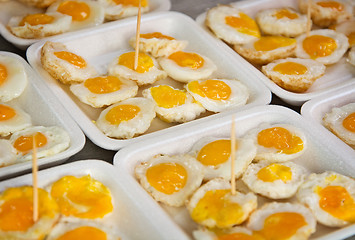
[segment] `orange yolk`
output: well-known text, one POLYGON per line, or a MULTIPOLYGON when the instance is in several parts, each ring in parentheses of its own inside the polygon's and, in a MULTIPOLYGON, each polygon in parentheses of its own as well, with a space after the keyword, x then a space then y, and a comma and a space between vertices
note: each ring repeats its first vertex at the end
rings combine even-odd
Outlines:
POLYGON ((354 133, 355 131, 355 112, 350 114, 344 119, 342 124, 345 129, 349 130, 349 131, 354 133))
POLYGON ((73 216, 81 218, 87 218, 92 219, 105 217, 104 216, 109 213, 112 212, 113 208, 111 194, 108 188, 100 182, 93 179, 88 175, 79 178, 74 176, 66 176, 62 178, 56 182, 52 185, 51 194, 58 204, 60 209, 60 212, 66 216, 73 216))
POLYGON ((260 51, 270 51, 279 48, 289 46, 296 43, 296 41, 295 39, 279 36, 264 36, 262 37, 254 43, 254 46, 255 50, 260 51))
POLYGON ((302 64, 301 64, 294 62, 284 62, 276 65, 273 69, 275 71, 285 75, 301 75, 306 73, 307 71, 307 67, 302 64))
POLYGON ((58 52, 54 52, 54 55, 59 58, 66 61, 71 64, 79 68, 85 68, 87 65, 86 61, 85 61, 82 57, 70 52, 65 51, 62 51, 58 52))
POLYGON ((222 81, 214 80, 207 80, 200 83, 196 81, 189 82, 188 86, 189 90, 203 97, 206 97, 210 99, 219 101, 228 100, 231 94, 231 89, 227 84, 222 81))
POLYGON ((19 26, 24 26, 25 24, 26 23, 32 26, 48 24, 52 23, 54 21, 54 17, 46 14, 37 13, 39 14, 31 14, 24 17, 19 24, 19 26))
POLYGON ((282 9, 278 11, 273 15, 273 16, 277 18, 277 19, 281 19, 285 17, 285 18, 292 19, 297 19, 298 17, 299 16, 295 13, 290 12, 288 9, 282 9))
POLYGON ((99 77, 87 79, 84 83, 84 86, 91 92, 97 94, 104 94, 113 92, 118 91, 121 87, 122 83, 117 77, 113 76, 107 76, 103 77, 99 77))
POLYGON ((254 36, 259 38, 260 36, 260 31, 255 21, 247 15, 243 13, 239 13, 239 17, 231 16, 226 16, 225 19, 225 23, 230 26, 237 30, 239 32, 245 34, 254 36))
POLYGON ((0 121, 4 121, 8 120, 12 118, 16 115, 16 111, 12 108, 8 106, 0 104, 0 121))
POLYGON ((165 85, 161 85, 156 87, 151 88, 151 94, 154 100, 157 104, 160 107, 167 108, 171 108, 185 104, 186 100, 186 94, 185 92, 180 90, 176 90, 169 86, 165 85))
POLYGON ((219 237, 215 240, 263 240, 263 238, 259 237, 258 236, 253 234, 253 235, 246 234, 246 233, 239 232, 237 233, 225 234, 218 236, 219 237))
POLYGON ((217 140, 207 144, 200 150, 198 154, 197 159, 199 161, 204 165, 211 166, 217 166, 220 164, 225 163, 229 159, 231 152, 231 141, 229 140, 217 140))
POLYGON ((347 34, 349 45, 351 46, 355 45, 355 32, 351 32, 348 36, 347 34))
POLYGON ((317 2, 316 4, 322 7, 326 8, 330 8, 337 11, 342 11, 344 10, 344 6, 340 3, 336 1, 320 1, 322 2, 317 2))
MULTIPOLYGON (((29 135, 27 136, 22 136, 16 139, 13 145, 18 151, 25 153, 31 151, 33 148, 33 135, 29 135)), ((35 141, 36 143, 36 147, 39 148, 45 146, 47 143, 47 137, 43 134, 40 132, 38 132, 34 134, 35 141)))
POLYGON ((140 111, 140 109, 138 106, 132 105, 119 105, 108 111, 108 112, 105 117, 105 118, 109 123, 113 125, 117 125, 124 121, 127 121, 132 119, 137 116, 137 115, 140 111))
POLYGON ((141 39, 142 38, 148 39, 155 38, 162 39, 175 40, 175 38, 165 35, 161 34, 163 33, 157 32, 152 32, 154 33, 140 34, 141 39))
POLYGON ((302 150, 303 148, 303 143, 302 139, 297 136, 291 134, 287 129, 280 127, 273 127, 275 128, 271 128, 265 129, 259 132, 257 139, 258 140, 258 144, 263 146, 267 148, 276 148, 280 153, 291 154, 296 153, 302 150))
POLYGON ((89 18, 90 14, 90 9, 89 5, 84 2, 68 1, 63 1, 58 7, 57 11, 63 14, 65 14, 71 16, 73 21, 83 21, 89 18))
MULTIPOLYGON (((121 4, 125 6, 130 6, 139 7, 139 0, 112 0, 118 5, 120 5, 121 4)), ((141 7, 147 7, 148 5, 148 1, 146 0, 141 0, 141 7)))
POLYGON ((191 53, 179 51, 170 55, 168 58, 172 60, 177 64, 182 67, 187 67, 193 69, 198 69, 204 66, 204 59, 199 55, 195 53, 191 53))
MULTIPOLYGON (((151 69, 150 68, 154 67, 154 63, 151 57, 144 53, 139 53, 138 56, 138 61, 137 68, 135 71, 139 73, 144 73, 149 71, 151 69)), ((135 52, 128 52, 121 55, 120 56, 118 60, 118 64, 121 65, 122 65, 132 70, 134 70, 134 64, 135 52)))
POLYGON ((316 59, 320 57, 323 57, 331 55, 337 48, 337 44, 335 40, 333 38, 320 35, 311 35, 313 36, 306 37, 303 42, 303 48, 306 53, 313 59, 316 59))
POLYGON ((150 185, 160 192, 170 195, 181 190, 186 184, 188 176, 185 168, 181 165, 177 163, 161 163, 151 167, 147 169, 146 173, 146 177, 150 185))
POLYGON ((8 76, 7 69, 5 65, 0 64, 0 86, 5 82, 8 76))
POLYGON ((273 163, 259 170, 257 174, 258 179, 259 179, 265 182, 273 182, 277 180, 281 180, 286 183, 288 181, 292 179, 292 172, 290 168, 286 166, 274 163, 273 163))
POLYGON ((67 232, 56 239, 59 240, 77 240, 81 239, 100 240, 107 240, 107 238, 106 233, 99 229, 94 227, 88 226, 82 226, 67 232))

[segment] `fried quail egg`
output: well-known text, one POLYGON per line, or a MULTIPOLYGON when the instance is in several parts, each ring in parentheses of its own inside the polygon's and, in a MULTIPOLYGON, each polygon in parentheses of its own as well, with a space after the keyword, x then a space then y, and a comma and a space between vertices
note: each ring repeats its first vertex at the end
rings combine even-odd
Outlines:
POLYGON ((89 64, 84 58, 78 55, 73 52, 69 51, 65 45, 58 42, 51 42, 47 41, 43 46, 41 50, 41 59, 42 67, 54 78, 65 84, 78 83, 82 82, 89 78, 96 77, 97 73, 94 67, 89 64))
POLYGON ((147 54, 139 52, 138 57, 138 61, 136 70, 134 70, 135 52, 127 52, 122 54, 117 58, 116 58, 109 64, 108 71, 109 75, 113 75, 123 79, 132 80, 136 81, 139 86, 150 84, 167 77, 167 74, 161 70, 159 65, 155 58, 152 57, 147 54))
POLYGON ((291 162, 287 162, 283 163, 262 163, 250 164, 246 170, 243 175, 242 180, 254 193, 257 193, 269 198, 274 199, 280 199, 289 198, 293 196, 297 191, 299 187, 302 183, 307 173, 307 171, 301 166, 291 162))
POLYGON ((70 25, 70 30, 75 30, 95 26, 103 23, 105 15, 105 11, 103 7, 99 3, 95 1, 85 0, 63 0, 54 2, 47 10, 47 13, 56 12, 67 15, 72 17, 72 21, 70 25))
POLYGON ((297 92, 301 93, 307 91, 317 79, 324 75, 326 68, 322 63, 316 61, 311 59, 291 58, 284 59, 279 59, 272 62, 266 65, 262 66, 262 72, 267 76, 274 82, 279 86, 288 91, 297 92))
POLYGON ((87 219, 93 219, 102 218, 113 211, 113 206, 111 192, 104 184, 88 175, 82 176, 80 177, 67 175, 61 178, 52 184, 49 191, 52 197, 58 204, 61 214, 67 217, 73 217, 87 219))
POLYGON ((0 103, 0 136, 4 137, 9 135, 14 132, 22 130, 32 125, 31 116, 18 107, 10 105, 0 103))
POLYGON ((332 227, 341 227, 355 222, 355 180, 351 178, 331 171, 328 171, 320 174, 312 173, 300 187, 297 194, 297 199, 311 209, 317 221, 324 225, 332 227))
POLYGON ((207 57, 197 53, 191 52, 178 51, 173 53, 167 57, 162 57, 158 59, 161 66, 166 73, 172 78, 177 81, 181 82, 186 83, 193 80, 197 80, 209 77, 212 73, 216 71, 217 69, 216 65, 207 57))
POLYGON ((325 114, 323 120, 323 124, 336 135, 345 142, 354 148, 355 148, 355 103, 350 103, 340 107, 336 107, 332 108, 331 112, 325 114))
POLYGON ((179 90, 167 85, 159 85, 146 89, 142 91, 143 96, 154 101, 157 106, 155 109, 158 117, 164 121, 169 122, 178 122, 180 123, 190 121, 198 117, 200 114, 205 112, 205 108, 195 101, 189 93, 184 90, 179 90))
POLYGON ((205 23, 217 37, 225 41, 230 44, 243 44, 254 40, 260 37, 260 31, 255 21, 245 13, 238 9, 228 5, 220 5, 210 9, 207 13, 205 23))
POLYGON ((203 107, 210 111, 215 112, 220 112, 232 109, 233 108, 245 105, 249 97, 249 93, 248 89, 244 84, 237 80, 221 79, 210 79, 206 80, 192 81, 185 85, 186 90, 194 97, 194 99, 203 105, 203 107))
POLYGON ((264 239, 254 233, 250 230, 244 227, 242 227, 236 226, 225 230, 213 229, 208 229, 206 228, 193 231, 193 235, 195 240, 262 240, 264 239))
POLYGON ((315 232, 316 228, 316 221, 311 211, 303 205, 296 203, 284 203, 272 202, 264 205, 259 209, 252 213, 247 224, 247 228, 251 230, 256 234, 257 234, 264 239, 286 240, 287 239, 308 239, 311 234, 315 232))
POLYGON ((135 96, 138 92, 138 88, 137 84, 133 81, 129 80, 120 79, 114 76, 98 76, 100 77, 90 78, 79 84, 72 84, 69 89, 83 102, 93 107, 98 108, 116 103, 135 96))
POLYGON ((0 168, 3 167, 14 164, 16 161, 17 157, 16 152, 12 145, 11 145, 10 141, 4 139, 0 139, 0 168))
POLYGON ((228 228, 242 223, 247 219, 251 212, 255 210, 257 206, 257 196, 250 192, 246 194, 236 191, 234 195, 232 195, 230 181, 219 178, 216 178, 211 180, 196 190, 187 204, 187 208, 192 219, 199 224, 211 228, 217 227, 218 228, 228 228))
POLYGON ((334 25, 328 28, 344 34, 348 37, 349 47, 351 47, 355 46, 355 27, 354 29, 355 24, 355 20, 348 20, 350 21, 345 21, 338 24, 334 25))
POLYGON ((38 219, 35 223, 33 220, 33 188, 29 186, 24 186, 20 187, 15 187, 9 188, 0 194, 0 239, 15 239, 19 240, 38 239, 43 239, 45 236, 59 219, 58 205, 56 203, 46 191, 41 188, 38 188, 38 199, 39 203, 38 208, 38 219))
POLYGON ((325 29, 316 30, 310 31, 309 36, 303 34, 297 37, 297 41, 296 56, 300 58, 312 59, 317 61, 326 65, 335 63, 339 61, 347 50, 349 46, 348 39, 344 34, 333 31, 335 30, 325 29))
POLYGON ((272 62, 274 60, 288 57, 294 54, 297 44, 296 39, 279 36, 262 36, 261 38, 245 44, 235 45, 233 46, 234 50, 245 58, 249 61, 254 64, 264 64, 272 62))
POLYGON ((277 124, 271 125, 267 124, 263 124, 258 127, 249 131, 244 138, 251 138, 254 142, 257 147, 257 152, 254 161, 282 162, 290 160, 298 157, 303 154, 307 146, 307 140, 302 130, 288 124, 277 124))
POLYGON ((347 61, 348 62, 352 65, 355 66, 355 46, 353 46, 350 50, 348 54, 347 61))
MULTIPOLYGON (((188 42, 184 40, 179 40, 167 35, 165 35, 159 32, 151 32, 153 33, 140 34, 139 49, 139 51, 151 54, 154 57, 163 57, 168 56, 173 53, 179 51, 181 51, 187 46, 188 42)), ((136 45, 136 37, 132 37, 129 41, 129 43, 134 49, 136 45)))
MULTIPOLYGON (((139 0, 98 0, 98 1, 105 9, 105 19, 108 21, 116 20, 132 16, 138 15, 139 4, 139 0)), ((141 0, 141 13, 145 13, 149 11, 150 10, 149 1, 147 0, 141 0)))
POLYGON ((106 135, 110 137, 127 139, 132 138, 137 135, 141 134, 148 130, 152 121, 156 115, 155 108, 155 104, 152 100, 139 97, 131 98, 112 105, 101 112, 101 113, 96 123, 98 128, 106 135))
POLYGON ((35 14, 30 14, 23 16, 17 16, 11 17, 8 23, 8 28, 10 29, 11 33, 18 37, 28 39, 41 38, 50 36, 66 32, 69 30, 72 21, 70 16, 65 15, 60 13, 37 13, 35 14))
POLYGON ((26 87, 28 82, 27 75, 24 67, 22 63, 18 60, 12 57, 7 56, 3 55, 0 55, 0 102, 7 102, 13 99, 18 97, 22 94, 26 87))
MULTIPOLYGON (((226 138, 204 137, 195 143, 189 153, 193 156, 202 164, 206 171, 204 179, 206 180, 210 180, 217 177, 221 177, 227 179, 231 179, 231 140, 226 138)), ((235 167, 234 171, 235 175, 235 178, 239 178, 254 158, 256 154, 256 148, 251 139, 241 139, 236 139, 235 156, 235 167)))
POLYGON ((166 204, 172 206, 178 207, 184 205, 186 200, 201 184, 204 173, 201 164, 192 157, 187 155, 176 155, 172 156, 166 155, 156 155, 147 161, 139 164, 135 167, 135 174, 140 183, 145 190, 152 195, 155 200, 166 204))

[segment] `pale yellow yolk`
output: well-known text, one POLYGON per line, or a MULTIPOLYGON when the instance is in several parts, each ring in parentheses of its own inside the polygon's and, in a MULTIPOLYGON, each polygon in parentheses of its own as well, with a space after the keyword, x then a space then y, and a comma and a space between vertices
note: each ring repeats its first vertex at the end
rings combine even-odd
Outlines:
POLYGON ((231 94, 231 89, 228 84, 222 81, 216 80, 207 80, 200 83, 196 81, 189 82, 188 87, 190 91, 199 95, 203 97, 206 97, 210 99, 220 101, 224 100, 228 100, 231 94))
MULTIPOLYGON (((154 67, 154 63, 151 57, 144 53, 139 53, 138 56, 138 61, 137 68, 135 71, 139 73, 144 73, 149 71, 151 69, 150 68, 154 67)), ((121 65, 122 65, 132 70, 134 70, 134 64, 135 52, 128 52, 121 55, 120 56, 118 60, 118 64, 121 65)))
POLYGON ((8 120, 12 118, 16 115, 16 111, 12 108, 8 106, 0 104, 0 121, 4 121, 8 120))
POLYGON ((355 32, 351 32, 351 33, 347 35, 349 44, 351 46, 355 45, 355 32))
POLYGON ((108 213, 112 212, 113 208, 111 194, 108 188, 100 182, 93 179, 88 175, 83 177, 67 176, 63 177, 52 185, 51 194, 58 204, 60 209, 60 212, 66 216, 70 216, 70 215, 81 218, 87 218, 91 219, 104 217, 108 213))
POLYGON ((342 126, 343 124, 343 127, 351 132, 355 132, 355 112, 350 114, 343 120, 342 126))
POLYGON ((73 21, 83 21, 89 18, 90 14, 90 8, 88 4, 84 2, 68 1, 63 1, 58 7, 57 11, 63 14, 65 14, 71 16, 73 21))
POLYGON ((324 188, 318 187, 317 192, 320 198, 319 203, 320 208, 327 212, 336 218, 346 221, 354 223, 355 221, 355 203, 354 199, 344 187, 340 186, 328 186, 324 188))
POLYGON ((331 55, 337 48, 337 44, 335 40, 333 38, 320 35, 311 35, 313 36, 306 37, 303 42, 303 48, 306 53, 313 59, 316 59, 320 57, 323 57, 331 55))
POLYGON ((225 23, 230 26, 237 30, 238 32, 249 35, 254 36, 259 38, 260 36, 260 31, 255 21, 247 15, 244 13, 239 13, 239 17, 231 16, 226 16, 225 19, 225 23))
POLYGON ((299 229, 307 224, 304 218, 301 214, 294 212, 281 212, 270 215, 266 218, 264 222, 263 230, 255 231, 266 239, 281 240, 288 239, 296 233, 299 229))
POLYGON ((299 16, 295 13, 290 12, 288 9, 282 9, 278 11, 273 15, 273 16, 277 18, 277 19, 281 19, 285 17, 285 18, 292 19, 297 19, 298 17, 299 16))
POLYGON ((181 165, 177 163, 161 163, 151 167, 147 169, 146 173, 146 177, 150 185, 160 192, 170 195, 181 190, 186 184, 188 176, 185 168, 181 165))
POLYGON ((258 236, 253 234, 253 235, 246 234, 246 233, 239 232, 237 233, 226 234, 218 236, 219 237, 215 240, 263 240, 263 238, 259 237, 258 236))
POLYGON ((24 136, 22 136, 16 139, 13 145, 18 151, 25 153, 32 150, 33 149, 33 135, 35 139, 37 149, 38 148, 40 148, 46 145, 47 143, 47 137, 43 134, 40 132, 36 132, 36 133, 32 135, 24 136))
POLYGON ((307 71, 307 67, 302 64, 294 62, 284 62, 276 65, 273 69, 275 71, 285 75, 301 75, 306 73, 307 71))
POLYGON ((279 48, 289 46, 296 43, 296 41, 295 39, 279 36, 264 36, 262 37, 254 43, 254 46, 255 50, 260 51, 270 51, 279 48))
POLYGON ((118 91, 121 87, 122 83, 117 77, 113 76, 107 76, 103 77, 99 77, 87 79, 84 84, 85 87, 91 92, 97 94, 104 94, 113 92, 118 91))
POLYGON ((140 111, 140 109, 138 106, 132 105, 119 105, 108 111, 108 112, 105 117, 105 118, 109 123, 113 125, 117 125, 124 121, 127 121, 132 119, 137 116, 137 115, 140 111))
POLYGON ((191 53, 179 51, 170 55, 168 58, 172 60, 177 64, 182 67, 187 67, 193 69, 198 69, 204 66, 204 59, 199 55, 195 53, 191 53))
POLYGON ((229 140, 217 140, 207 144, 200 150, 198 154, 197 159, 199 161, 204 165, 211 166, 217 166, 220 164, 225 163, 229 159, 231 152, 231 141, 229 140))
POLYGON ((332 10, 342 11, 344 10, 344 6, 339 2, 335 1, 320 1, 322 2, 317 2, 316 4, 322 7, 329 8, 334 9, 332 10))
POLYGON ((148 39, 155 38, 162 39, 175 40, 175 38, 165 35, 161 34, 163 33, 157 32, 152 32, 154 33, 140 34, 141 39, 142 38, 148 39))
POLYGON ((0 64, 0 86, 5 82, 8 76, 7 69, 5 65, 0 64))
POLYGON ((99 229, 94 227, 88 226, 82 226, 84 227, 80 227, 67 232, 59 237, 57 240, 77 240, 81 239, 100 240, 107 240, 107 238, 106 233, 99 229))
POLYGON ((49 24, 53 22, 54 21, 54 17, 46 14, 37 13, 39 14, 31 14, 24 17, 19 24, 19 26, 24 26, 25 24, 26 23, 32 26, 47 24, 49 24))
POLYGON ((281 180, 286 183, 288 181, 292 179, 292 172, 290 168, 286 166, 274 163, 273 163, 259 170, 257 174, 258 179, 259 179, 265 182, 273 182, 277 180, 281 180))
POLYGON ((297 136, 291 134, 287 129, 280 127, 273 127, 275 128, 270 128, 260 131, 257 137, 258 144, 263 146, 267 148, 275 148, 279 150, 281 150, 277 152, 288 154, 291 154, 296 153, 302 150, 303 148, 303 143, 302 139, 297 136))
POLYGON ((71 52, 64 51, 60 51, 58 52, 54 52, 54 55, 59 58, 66 61, 71 64, 79 68, 85 68, 87 65, 86 61, 80 56, 77 55, 71 52))
POLYGON ((176 90, 169 86, 165 85, 161 85, 156 87, 151 88, 151 94, 154 100, 157 104, 160 107, 167 108, 171 108, 179 106, 185 104, 186 100, 186 94, 185 92, 180 90, 176 90))
POLYGON ((213 190, 207 191, 203 197, 199 201, 196 206, 193 210, 191 214, 192 219, 198 223, 208 219, 214 219, 216 222, 216 226, 220 228, 224 228, 235 224, 239 224, 242 222, 243 212, 242 207, 237 203, 231 202, 228 197, 231 193, 230 189, 225 189, 221 190, 213 190))
MULTIPOLYGON (((120 5, 121 4, 125 6, 130 6, 139 7, 139 0, 112 0, 118 5, 120 5)), ((148 6, 148 0, 141 0, 141 7, 145 7, 148 6)))

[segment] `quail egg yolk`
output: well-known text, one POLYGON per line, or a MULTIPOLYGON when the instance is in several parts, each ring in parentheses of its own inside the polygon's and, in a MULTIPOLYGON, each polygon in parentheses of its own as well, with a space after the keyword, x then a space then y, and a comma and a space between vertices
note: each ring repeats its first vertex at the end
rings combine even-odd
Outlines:
POLYGON ((255 234, 251 235, 240 232, 236 232, 238 233, 225 234, 218 236, 219 237, 215 239, 218 240, 263 240, 263 238, 259 237, 256 235, 255 234))
POLYGON ((349 131, 354 133, 355 131, 355 112, 350 114, 344 119, 342 124, 345 129, 349 130, 349 131))
MULTIPOLYGON (((130 6, 139 7, 139 0, 112 0, 118 5, 130 6)), ((145 7, 148 6, 148 1, 146 0, 141 0, 141 7, 145 7)))
POLYGON ((279 48, 288 46, 296 43, 296 41, 295 39, 279 36, 264 36, 262 37, 254 43, 254 46, 255 50, 260 51, 270 51, 279 48))
POLYGON ((83 239, 102 240, 107 240, 107 238, 106 233, 99 229, 94 227, 88 226, 84 226, 77 228, 67 232, 60 236, 57 240, 74 240, 83 239))
POLYGON ((220 164, 225 163, 229 159, 231 152, 231 141, 229 140, 217 140, 207 144, 200 150, 198 154, 197 159, 199 161, 204 165, 211 166, 217 166, 220 164))
POLYGON ((32 26, 48 24, 52 23, 54 21, 54 17, 46 14, 37 13, 39 14, 30 14, 24 17, 19 24, 19 26, 24 26, 25 24, 26 23, 32 26))
POLYGON ((87 218, 92 219, 105 217, 104 216, 109 213, 112 212, 113 208, 111 194, 108 188, 100 182, 93 179, 88 175, 79 178, 74 176, 66 176, 62 178, 53 184, 51 190, 51 196, 55 199, 59 206, 60 212, 66 216, 70 216, 70 215, 81 218, 87 218))
POLYGON ((89 18, 90 14, 90 7, 85 2, 67 1, 63 1, 58 7, 57 11, 63 14, 65 14, 71 16, 73 21, 83 21, 89 18))
POLYGON ((318 187, 317 192, 319 196, 319 204, 320 208, 327 212, 336 218, 351 222, 355 222, 355 203, 354 199, 344 187, 340 186, 328 186, 324 188, 318 187))
POLYGON ((276 65, 273 69, 275 71, 285 75, 302 75, 306 73, 307 71, 307 67, 302 64, 301 64, 294 62, 284 62, 276 65))
POLYGON ((138 106, 132 105, 119 105, 109 110, 105 117, 105 118, 109 123, 113 125, 117 125, 124 121, 128 121, 134 118, 140 112, 140 108, 138 106))
POLYGON ((313 36, 306 37, 303 42, 303 48, 306 53, 313 59, 316 59, 320 57, 323 57, 331 55, 337 48, 337 44, 335 40, 333 38, 325 36, 319 35, 311 35, 313 36))
POLYGON ((32 150, 33 148, 33 136, 35 139, 36 147, 39 148, 45 146, 47 143, 47 137, 43 134, 40 132, 35 133, 35 134, 27 136, 21 136, 15 140, 14 144, 12 145, 19 151, 25 153, 32 150))
POLYGON ((7 70, 6 66, 5 66, 1 64, 0 65, 0 86, 5 82, 8 76, 7 70))
POLYGON ((175 38, 165 35, 161 34, 163 33, 157 32, 152 32, 154 33, 140 34, 141 39, 142 38, 148 39, 155 38, 162 39, 175 40, 175 38))
POLYGON ((280 153, 291 154, 299 152, 303 149, 303 143, 302 139, 295 135, 292 135, 287 129, 280 127, 273 127, 275 128, 270 128, 260 131, 257 137, 258 144, 267 148, 274 148, 278 149, 280 153))
POLYGON ((84 83, 84 86, 91 92, 97 94, 104 94, 114 92, 120 89, 122 84, 122 83, 117 77, 113 76, 104 76, 106 77, 101 77, 91 78, 87 79, 84 83))
POLYGON ((181 51, 177 51, 169 56, 168 58, 172 60, 181 67, 187 67, 193 69, 198 69, 204 66, 204 59, 199 55, 195 53, 190 53, 181 51))
POLYGON ((80 56, 77 55, 71 52, 64 51, 60 51, 58 52, 54 52, 54 55, 59 58, 66 61, 71 64, 79 68, 85 68, 87 65, 86 61, 80 56))
POLYGON ((159 85, 161 86, 153 87, 151 89, 151 94, 154 100, 157 104, 160 107, 167 108, 171 108, 182 105, 185 103, 186 99, 186 94, 184 91, 180 90, 176 90, 169 86, 165 85, 159 85))
POLYGON ((12 108, 8 106, 0 104, 0 121, 4 121, 8 120, 12 118, 16 115, 16 111, 12 108))
POLYGON ((190 91, 199 95, 203 97, 206 97, 210 99, 219 101, 228 100, 231 94, 231 88, 225 82, 217 80, 208 80, 201 82, 195 81, 189 82, 188 87, 190 91))
POLYGON ((349 44, 351 46, 355 45, 355 32, 351 32, 351 33, 347 35, 349 44))
POLYGON ((288 9, 280 9, 282 10, 278 10, 273 16, 277 18, 278 19, 286 18, 291 19, 297 19, 298 17, 299 16, 295 13, 290 12, 288 9))
POLYGON ((260 37, 260 31, 255 21, 246 14, 244 13, 239 13, 239 17, 233 16, 226 16, 225 19, 225 23, 230 26, 237 30, 238 32, 249 35, 257 37, 260 37))
POLYGON ((160 192, 170 195, 181 190, 186 184, 188 176, 185 168, 181 165, 177 163, 162 163, 152 166, 146 170, 146 177, 150 185, 160 192))
POLYGON ((288 181, 292 179, 292 172, 290 168, 286 166, 274 163, 273 163, 259 170, 257 174, 258 179, 259 179, 265 182, 273 182, 277 180, 281 180, 286 183, 288 181))
MULTIPOLYGON (((144 73, 149 71, 154 65, 154 63, 151 57, 144 53, 139 53, 138 56, 138 61, 137 68, 135 71, 139 73, 144 73)), ((121 55, 120 56, 118 60, 118 64, 121 65, 122 65, 132 70, 134 70, 134 64, 135 52, 128 52, 121 55)))
POLYGON ((235 224, 241 224, 243 215, 242 207, 238 203, 232 202, 227 198, 231 195, 230 189, 220 189, 218 190, 213 190, 207 191, 203 197, 199 201, 196 206, 193 210, 191 215, 192 219, 199 223, 209 219, 215 220, 217 227, 222 228, 228 227, 235 224))
POLYGON ((326 8, 330 8, 334 10, 341 11, 343 11, 344 7, 342 4, 336 1, 319 1, 321 2, 317 2, 316 4, 322 7, 326 8))

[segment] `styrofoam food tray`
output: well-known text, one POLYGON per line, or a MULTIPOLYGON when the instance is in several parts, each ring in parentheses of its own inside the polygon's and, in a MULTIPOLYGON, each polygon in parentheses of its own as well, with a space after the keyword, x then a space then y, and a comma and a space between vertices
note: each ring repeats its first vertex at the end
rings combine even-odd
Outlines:
MULTIPOLYGON (((40 60, 40 52, 45 41, 40 41, 29 47, 27 51, 27 57, 31 65, 41 76, 44 81, 61 101, 89 138, 97 145, 103 148, 115 150, 143 139, 158 138, 170 132, 175 133, 190 125, 196 125, 208 120, 232 113, 251 106, 268 104, 271 99, 271 94, 268 88, 263 85, 256 77, 227 51, 219 47, 215 39, 210 36, 205 32, 189 17, 180 13, 172 12, 161 12, 153 14, 142 16, 141 31, 143 33, 159 31, 163 33, 174 37, 177 39, 183 39, 189 42, 186 51, 194 51, 202 54, 210 58, 217 65, 218 71, 211 76, 216 77, 238 79, 248 87, 250 93, 250 97, 246 105, 222 113, 214 114, 209 113, 203 115, 198 119, 178 125, 164 122, 155 117, 151 126, 145 134, 128 140, 119 140, 105 136, 96 126, 92 121, 97 119, 102 109, 95 109, 90 106, 80 102, 78 98, 72 94, 68 87, 51 77, 42 67, 40 60)), ((135 19, 121 20, 120 24, 111 24, 103 25, 94 31, 90 30, 64 37, 59 36, 52 40, 64 43, 70 50, 74 51, 85 58, 103 74, 106 73, 107 65, 116 57, 125 51, 134 51, 129 45, 128 40, 135 35, 136 23, 135 19)), ((158 81, 153 85, 162 84, 168 84, 182 89, 183 85, 169 78, 158 81)), ((142 96, 139 92, 138 96, 142 96)))
POLYGON ((319 97, 311 100, 302 105, 301 110, 301 114, 306 118, 313 122, 315 124, 317 124, 326 129, 334 136, 336 136, 323 125, 323 118, 325 114, 331 112, 332 108, 337 107, 341 107, 347 104, 351 103, 355 103, 355 78, 351 80, 353 80, 353 84, 345 88, 340 89, 324 96, 319 97))
MULTIPOLYGON (((273 105, 259 106, 239 112, 235 116, 236 137, 241 137, 251 129, 255 128, 262 123, 284 123, 293 125, 303 130, 306 136, 308 142, 308 146, 304 154, 294 161, 312 172, 320 173, 326 170, 330 170, 338 172, 345 175, 355 177, 355 153, 341 144, 333 138, 328 138, 328 132, 318 126, 314 126, 296 112, 284 107, 273 105)), ((135 166, 141 162, 147 161, 152 157, 158 154, 167 154, 171 155, 188 153, 195 142, 204 137, 210 136, 221 137, 230 137, 230 133, 232 118, 231 116, 224 116, 207 123, 200 124, 198 128, 187 128, 177 134, 168 134, 160 138, 153 141, 143 141, 137 144, 126 147, 116 153, 114 157, 114 164, 117 168, 121 176, 126 174, 130 176, 130 180, 125 183, 132 190, 137 192, 137 198, 150 196, 141 186, 135 177, 134 170, 135 166)), ((165 210, 171 217, 171 221, 175 222, 189 235, 198 227, 191 219, 185 207, 178 208, 168 207, 161 204, 161 211, 165 210)), ((317 232, 312 235, 310 239, 327 239, 331 240, 344 238, 355 234, 355 224, 341 229, 337 228, 328 228, 317 224, 317 232)), ((158 204, 151 196, 150 201, 158 204)))
MULTIPOLYGON (((61 127, 67 131, 70 137, 70 144, 69 148, 62 152, 52 156, 38 159, 37 163, 40 168, 50 166, 64 162, 67 159, 78 152, 84 147, 85 141, 85 136, 75 121, 71 118, 67 112, 50 91, 47 86, 43 85, 38 76, 24 59, 14 53, 4 52, 0 52, 0 54, 18 59, 24 65, 28 79, 28 84, 21 96, 7 103, 12 103, 19 107, 31 116, 33 126, 57 126, 61 127)), ((32 162, 29 161, 0 168, 0 179, 5 178, 3 177, 30 171, 32 167, 32 162)))
MULTIPOLYGON (((233 50, 235 58, 249 65, 250 70, 276 95, 286 102, 292 105, 298 106, 302 105, 306 101, 319 96, 324 96, 328 94, 332 91, 348 85, 352 82, 351 78, 355 78, 355 67, 346 62, 346 58, 344 57, 337 63, 327 67, 324 75, 315 81, 313 85, 304 93, 295 93, 284 89, 280 87, 272 81, 260 71, 241 56, 233 50)), ((251 17, 254 18, 257 12, 264 9, 286 7, 291 7, 298 11, 298 0, 249 0, 247 1, 240 1, 231 3, 231 5, 242 10, 251 17)), ((203 29, 216 38, 212 32, 208 29, 204 23, 206 16, 206 11, 197 17, 196 21, 203 29)), ((231 49, 227 44, 223 45, 231 49)), ((218 40, 222 43, 225 43, 221 40, 218 40)))
MULTIPOLYGON (((12 1, 6 1, 0 2, 0 33, 5 39, 13 44, 19 48, 26 49, 27 47, 41 39, 28 39, 20 38, 12 34, 7 27, 8 22, 11 17, 15 16, 19 16, 28 14, 39 13, 45 12, 45 9, 42 9, 28 6, 20 2, 10 0, 12 1)), ((166 11, 170 10, 171 6, 170 0, 149 0, 150 7, 150 11, 148 12, 166 11)), ((121 21, 122 20, 117 20, 114 22, 121 21)), ((91 29, 96 27, 88 27, 91 29)), ((63 33, 65 34, 71 34, 70 33, 63 33)), ((135 16, 131 18, 136 18, 135 16)))
MULTIPOLYGON (((117 174, 117 169, 112 165, 100 160, 84 160, 62 165, 44 170, 38 172, 38 187, 43 188, 47 187, 64 176, 70 175, 79 177, 89 175, 94 179, 101 182, 110 189, 112 196, 114 209, 111 215, 104 217, 102 221, 115 229, 123 240, 127 239, 131 240, 152 239, 158 240, 171 239, 183 239, 178 237, 183 235, 182 231, 175 227, 170 221, 166 221, 165 216, 155 209, 156 207, 144 198, 135 198, 135 190, 131 190, 125 183, 125 179, 117 174), (160 231, 166 228, 169 232, 160 231)), ((23 176, 7 180, 0 183, 0 193, 7 188, 28 185, 32 185, 32 174, 23 176)))

